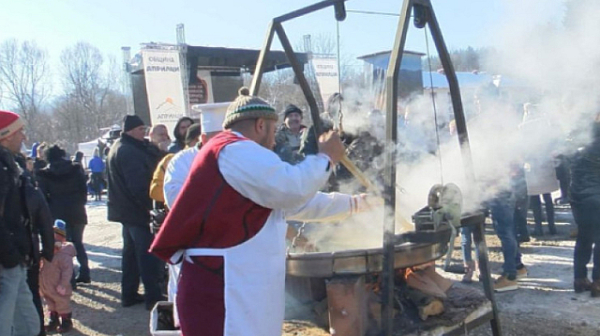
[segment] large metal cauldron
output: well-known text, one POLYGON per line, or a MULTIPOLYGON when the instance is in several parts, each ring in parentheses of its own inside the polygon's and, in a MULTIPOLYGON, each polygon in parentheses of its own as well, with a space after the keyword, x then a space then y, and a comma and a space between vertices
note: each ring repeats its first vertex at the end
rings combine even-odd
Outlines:
MULTIPOLYGON (((383 268, 383 249, 381 248, 357 249, 327 252, 290 253, 287 258, 287 274, 302 277, 330 278, 341 275, 355 275, 382 272, 383 268)), ((414 215, 417 231, 396 235, 394 266, 397 269, 410 267, 436 260, 444 256, 448 250, 451 231, 448 226, 444 225, 436 230, 428 230, 431 226, 426 219, 430 217, 425 208, 414 215)), ((481 213, 463 215, 461 221, 463 225, 482 220, 483 216, 481 213)))

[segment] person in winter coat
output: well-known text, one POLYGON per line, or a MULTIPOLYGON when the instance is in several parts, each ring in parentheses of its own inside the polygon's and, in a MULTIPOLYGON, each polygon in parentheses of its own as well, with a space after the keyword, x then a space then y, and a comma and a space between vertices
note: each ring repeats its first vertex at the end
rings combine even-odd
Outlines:
MULTIPOLYGON (((24 186, 25 199, 33 235, 32 240, 33 246, 32 265, 27 271, 27 283, 32 293, 34 304, 38 312, 40 323, 40 331, 38 336, 42 336, 46 335, 44 327, 44 315, 42 302, 39 291, 39 274, 42 258, 46 260, 51 261, 53 257, 54 245, 53 222, 53 218, 47 203, 43 194, 34 184, 32 171, 24 170, 22 176, 25 183, 24 186), (41 241, 42 251, 38 249, 41 241)), ((23 170, 27 158, 17 155, 14 159, 23 170)))
POLYGON ((40 188, 47 200, 52 214, 55 219, 63 219, 67 224, 66 230, 68 240, 74 243, 77 253, 77 259, 80 266, 76 282, 85 283, 90 283, 91 280, 87 254, 83 242, 83 235, 85 227, 87 223, 87 215, 85 207, 87 200, 87 195, 86 176, 81 166, 65 158, 66 154, 64 150, 58 146, 54 145, 45 151, 46 161, 50 163, 47 167, 39 171, 38 176, 38 183, 40 188))
POLYGON ((535 228, 532 235, 537 236, 543 236, 542 223, 542 205, 540 195, 544 200, 546 210, 549 233, 552 235, 556 234, 554 208, 551 193, 559 188, 554 162, 548 145, 544 143, 545 139, 544 135, 551 125, 545 116, 537 109, 536 105, 527 103, 525 107, 523 122, 519 125, 519 129, 525 138, 524 140, 531 149, 528 152, 525 156, 525 175, 527 186, 527 192, 530 197, 529 202, 534 216, 535 228))
POLYGON ((21 176, 22 170, 15 162, 15 158, 20 152, 22 144, 26 138, 23 132, 24 124, 20 117, 15 113, 0 110, 0 335, 37 335, 40 330, 39 317, 34 304, 32 294, 27 283, 27 269, 31 266, 34 255, 32 225, 28 218, 27 204, 24 204, 26 179, 21 176))
POLYGON ((291 164, 296 164, 301 161, 303 157, 299 152, 300 146, 302 142, 302 132, 307 129, 302 123, 303 116, 302 114, 302 110, 293 104, 289 104, 284 111, 284 122, 278 129, 275 136, 276 143, 274 149, 277 154, 282 160, 291 164))
MULTIPOLYGON (((163 190, 166 171, 170 161, 177 154, 169 153, 159 163, 154 171, 150 189, 150 197, 164 207, 165 199, 165 195, 163 190)), ((185 139, 186 149, 193 147, 200 141, 201 129, 200 124, 193 124, 188 128, 185 139)))
POLYGON ((573 159, 571 170, 571 184, 570 191, 573 216, 578 228, 574 254, 574 290, 578 293, 590 290, 592 297, 600 297, 600 119, 597 118, 593 128, 593 141, 577 153, 573 159), (587 265, 593 256, 592 283, 589 279, 587 265))
POLYGON ((34 176, 40 170, 44 168, 47 164, 47 163, 44 158, 44 153, 48 146, 48 144, 44 142, 43 142, 37 146, 36 155, 34 162, 34 176))
POLYGON ((121 222, 123 238, 121 298, 122 306, 127 307, 146 301, 146 309, 151 309, 155 303, 163 298, 159 281, 162 277, 162 261, 147 252, 154 237, 150 230, 150 211, 152 207, 152 202, 149 196, 149 190, 153 172, 160 158, 160 153, 156 147, 144 139, 146 127, 141 119, 136 116, 129 115, 125 117, 123 131, 120 138, 111 147, 107 160, 108 194, 108 221, 121 222), (138 294, 140 275, 145 289, 145 298, 138 294))
POLYGON ((98 149, 94 150, 93 158, 89 162, 88 166, 91 172, 91 177, 92 187, 96 201, 102 201, 102 191, 104 184, 105 186, 104 180, 104 176, 105 164, 101 157, 100 158, 100 153, 98 149))
POLYGON ((54 249, 54 257, 52 261, 43 261, 40 273, 40 291, 49 310, 49 322, 45 327, 46 332, 53 332, 66 333, 72 329, 72 310, 70 304, 72 289, 70 281, 73 274, 73 258, 76 254, 75 248, 72 243, 67 242, 66 233, 66 223, 60 219, 56 219, 54 227, 55 244, 54 249))
POLYGON ((191 118, 187 117, 183 117, 178 120, 173 131, 174 139, 168 149, 168 153, 176 153, 185 148, 185 138, 188 127, 195 123, 191 118))

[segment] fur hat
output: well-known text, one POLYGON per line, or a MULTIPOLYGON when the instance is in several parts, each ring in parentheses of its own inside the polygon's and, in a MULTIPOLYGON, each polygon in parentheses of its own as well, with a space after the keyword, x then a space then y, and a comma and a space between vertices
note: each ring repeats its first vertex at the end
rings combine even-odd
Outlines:
POLYGON ((0 140, 4 139, 10 136, 18 131, 24 127, 23 121, 18 114, 12 112, 0 110, 0 140))
POLYGON ((262 118, 277 121, 278 119, 278 114, 272 106, 264 100, 258 97, 250 96, 248 88, 242 87, 238 92, 239 94, 237 98, 229 105, 225 119, 223 123, 223 128, 227 129, 235 123, 242 120, 262 118))
POLYGON ((44 153, 47 162, 53 162, 58 161, 65 158, 66 154, 66 152, 61 148, 57 145, 54 145, 49 148, 46 149, 44 153))
POLYGON ((56 219, 54 223, 54 227, 53 228, 55 233, 56 233, 62 236, 66 237, 66 224, 63 220, 57 219, 56 219))

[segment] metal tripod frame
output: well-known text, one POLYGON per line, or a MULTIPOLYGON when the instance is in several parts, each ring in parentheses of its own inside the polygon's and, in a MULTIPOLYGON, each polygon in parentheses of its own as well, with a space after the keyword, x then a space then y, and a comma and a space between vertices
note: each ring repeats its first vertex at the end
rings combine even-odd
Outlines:
MULTIPOLYGON (((387 149, 384 193, 386 213, 384 224, 384 249, 382 292, 382 324, 383 334, 387 336, 393 335, 394 273, 395 212, 396 202, 396 166, 395 149, 397 145, 397 124, 398 78, 411 12, 415 10, 415 23, 422 29, 426 23, 429 27, 449 84, 450 91, 465 173, 470 186, 474 186, 475 180, 468 135, 457 78, 430 0, 404 0, 401 12, 394 44, 391 54, 386 76, 386 145, 387 149)), ((323 129, 316 100, 282 24, 282 23, 329 7, 335 8, 336 19, 342 21, 345 17, 344 0, 325 0, 275 18, 270 22, 264 43, 257 62, 250 89, 251 95, 258 95, 266 63, 266 58, 270 50, 274 35, 276 32, 308 104, 317 140, 323 129)), ((484 257, 482 270, 484 274, 484 287, 486 294, 492 305, 491 328, 495 336, 501 335, 500 326, 487 263, 487 249, 483 235, 483 223, 475 228, 475 239, 477 247, 484 257)))
POLYGON ((345 11, 343 7, 345 0, 325 0, 309 6, 296 10, 273 19, 269 25, 263 48, 261 50, 253 76, 250 90, 250 94, 255 96, 258 95, 266 62, 266 58, 270 50, 272 41, 275 33, 277 34, 300 87, 309 105, 311 117, 317 137, 322 133, 322 126, 320 118, 318 106, 315 97, 303 72, 302 65, 298 60, 286 33, 281 23, 333 6, 336 11, 336 17, 339 21, 345 19, 345 11))
MULTIPOLYGON (((397 115, 398 93, 398 79, 411 13, 413 13, 415 26, 419 28, 429 27, 436 48, 448 82, 460 146, 465 175, 469 186, 475 186, 475 177, 465 117, 457 77, 446 46, 430 0, 404 0, 401 12, 394 44, 391 54, 386 75, 386 138, 388 146, 397 147, 397 115)), ((384 257, 384 268, 382 320, 384 335, 391 336, 393 331, 393 308, 394 262, 393 257, 394 247, 395 219, 394 213, 396 200, 396 159, 394 150, 387 150, 385 180, 386 209, 392 212, 385 215, 384 230, 384 257)), ((480 262, 483 273, 484 291, 492 306, 491 322, 492 333, 496 336, 502 335, 487 260, 487 249, 483 233, 483 222, 475 226, 475 238, 477 247, 481 253, 480 262)))

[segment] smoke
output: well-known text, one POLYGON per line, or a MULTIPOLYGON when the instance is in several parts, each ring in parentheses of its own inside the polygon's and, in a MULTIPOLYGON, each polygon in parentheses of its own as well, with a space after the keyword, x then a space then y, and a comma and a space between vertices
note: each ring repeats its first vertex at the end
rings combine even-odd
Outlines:
MULTIPOLYGON (((544 0, 536 0, 525 3, 515 1, 505 2, 506 12, 501 24, 490 37, 499 53, 488 53, 491 57, 482 61, 487 69, 494 69, 494 81, 476 90, 461 89, 462 99, 466 114, 476 184, 467 180, 461 151, 456 134, 451 134, 453 117, 449 99, 440 94, 436 101, 438 123, 434 124, 434 112, 431 96, 426 93, 400 103, 397 157, 397 181, 396 232, 408 229, 399 223, 403 220, 410 220, 411 215, 426 205, 429 190, 435 184, 452 182, 460 186, 465 199, 463 211, 470 211, 480 208, 483 203, 514 187, 515 175, 544 167, 552 169, 558 155, 571 155, 580 147, 590 142, 592 121, 599 110, 600 77, 595 73, 600 67, 600 2, 592 0, 566 1, 562 18, 553 17, 551 21, 533 23, 528 20, 530 12, 542 8, 548 3, 544 0), (530 103, 530 115, 524 116, 525 103, 530 103)), ((349 248, 381 246, 383 210, 379 209, 374 214, 360 217, 327 231, 316 230, 311 233, 316 240, 345 242, 349 248), (348 231, 340 230, 345 226, 350 227, 348 231)), ((362 89, 345 89, 344 94, 344 129, 350 133, 365 127, 367 112, 373 108, 374 97, 370 91, 362 89)), ((377 181, 376 172, 369 171, 371 181, 377 181)))
POLYGON ((473 210, 481 206, 482 202, 496 197, 499 193, 512 187, 511 183, 521 167, 532 169, 552 165, 559 154, 572 155, 577 149, 590 141, 592 121, 599 109, 598 92, 600 81, 594 70, 600 66, 600 35, 600 1, 566 1, 564 18, 533 24, 528 19, 532 10, 543 8, 548 3, 542 0, 530 2, 509 2, 503 22, 494 34, 498 53, 489 53, 493 57, 482 61, 488 69, 495 69, 493 82, 472 92, 462 89, 462 100, 465 107, 473 161, 477 183, 472 186, 466 179, 457 136, 448 137, 450 131, 446 125, 446 106, 438 98, 438 131, 440 135, 440 151, 430 149, 437 147, 431 97, 426 94, 408 104, 409 113, 404 130, 406 137, 398 149, 399 153, 415 150, 422 152, 413 159, 409 156, 399 160, 397 181, 406 192, 398 194, 400 209, 410 215, 422 207, 430 187, 435 183, 457 183, 466 197, 465 211, 473 210), (535 104, 537 112, 524 117, 523 105, 527 103, 535 104))

